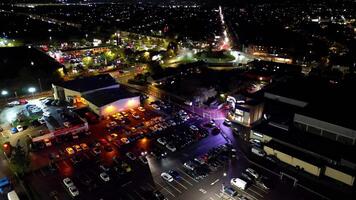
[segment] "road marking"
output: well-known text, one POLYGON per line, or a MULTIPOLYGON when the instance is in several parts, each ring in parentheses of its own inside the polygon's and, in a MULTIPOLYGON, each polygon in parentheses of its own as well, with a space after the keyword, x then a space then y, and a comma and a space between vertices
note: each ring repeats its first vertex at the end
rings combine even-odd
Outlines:
POLYGON ((178 170, 182 172, 183 173, 196 182, 200 182, 198 181, 185 172, 182 170, 178 168, 178 170))
POLYGON ((143 200, 147 200, 141 196, 135 189, 134 192, 143 200))
POLYGON ((267 194, 269 192, 264 189, 256 185, 251 185, 251 187, 253 187, 259 190, 260 191, 261 191, 267 194))
POLYGON ((168 193, 174 197, 176 196, 169 190, 158 183, 155 184, 157 184, 163 189, 167 191, 168 193))
POLYGON ((121 187, 124 187, 132 183, 132 181, 129 181, 129 182, 122 184, 121 187))
POLYGON ((208 192, 202 188, 201 188, 198 190, 204 194, 206 194, 208 192))
POLYGON ((216 179, 215 181, 210 184, 212 186, 218 182, 220 181, 220 179, 216 179))
POLYGON ((194 185, 187 180, 182 177, 180 178, 189 184, 189 185, 193 186, 194 185))
POLYGON ((128 195, 130 199, 135 200, 135 198, 133 198, 128 192, 127 195, 128 195))
POLYGON ((262 198, 263 198, 263 195, 262 195, 256 191, 251 189, 251 188, 246 189, 249 191, 250 191, 259 196, 262 198))
POLYGON ((174 181, 180 185, 185 189, 188 190, 188 188, 179 182, 175 180, 174 181))
POLYGON ((219 199, 220 197, 220 195, 219 195, 215 193, 214 193, 219 199))
POLYGON ((151 184, 147 183, 145 184, 148 185, 152 190, 156 190, 155 189, 151 184))
POLYGON ((180 193, 182 193, 180 190, 168 182, 167 183, 168 185, 172 187, 177 191, 180 193))
POLYGON ((212 200, 216 200, 214 198, 211 197, 208 199, 212 200))

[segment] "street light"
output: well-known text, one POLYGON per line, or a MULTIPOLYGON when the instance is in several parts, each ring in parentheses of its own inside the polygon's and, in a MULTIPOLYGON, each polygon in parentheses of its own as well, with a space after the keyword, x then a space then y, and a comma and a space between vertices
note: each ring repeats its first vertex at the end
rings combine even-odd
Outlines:
POLYGON ((36 88, 34 87, 29 87, 28 90, 28 92, 32 94, 32 97, 34 97, 34 92, 36 92, 36 88))
POLYGON ((2 90, 1 93, 2 96, 4 96, 8 95, 8 91, 6 90, 2 90))

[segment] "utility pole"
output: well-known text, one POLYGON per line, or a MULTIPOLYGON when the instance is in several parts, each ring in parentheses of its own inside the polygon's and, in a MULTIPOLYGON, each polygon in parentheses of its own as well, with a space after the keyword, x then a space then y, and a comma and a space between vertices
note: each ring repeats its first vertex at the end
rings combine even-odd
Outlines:
POLYGON ((40 92, 44 91, 42 89, 41 79, 39 77, 38 80, 40 91, 40 92))

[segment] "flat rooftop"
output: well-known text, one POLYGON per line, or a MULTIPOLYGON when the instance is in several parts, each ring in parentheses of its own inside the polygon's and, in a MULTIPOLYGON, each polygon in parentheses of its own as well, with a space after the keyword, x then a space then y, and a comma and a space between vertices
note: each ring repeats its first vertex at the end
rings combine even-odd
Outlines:
POLYGON ((58 86, 75 91, 82 92, 90 91, 115 85, 119 86, 115 79, 111 76, 108 74, 104 74, 100 75, 87 77, 81 77, 73 80, 56 83, 54 85, 58 86))
POLYGON ((119 100, 133 97, 137 97, 138 95, 134 93, 128 91, 127 89, 121 87, 119 88, 115 88, 98 90, 94 92, 93 92, 83 95, 83 98, 95 105, 99 107, 101 107, 119 100))
POLYGON ((272 137, 277 141, 281 141, 320 155, 329 158, 336 160, 344 159, 356 163, 356 157, 354 156, 356 151, 356 147, 352 146, 344 145, 338 142, 334 141, 312 134, 293 129, 293 128, 288 131, 272 126, 268 122, 264 122, 256 126, 252 129, 260 133, 265 134, 272 137), (339 149, 336 152, 335 149, 339 149))

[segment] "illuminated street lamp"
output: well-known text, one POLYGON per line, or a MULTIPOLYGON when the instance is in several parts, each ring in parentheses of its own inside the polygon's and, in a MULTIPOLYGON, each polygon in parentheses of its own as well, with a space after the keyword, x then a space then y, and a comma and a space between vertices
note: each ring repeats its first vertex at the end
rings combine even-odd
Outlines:
POLYGON ((1 93, 2 96, 4 96, 8 95, 8 91, 6 90, 2 90, 1 93))
POLYGON ((34 93, 35 91, 36 93, 36 88, 34 87, 29 87, 28 90, 28 92, 32 94, 33 97, 34 93))

